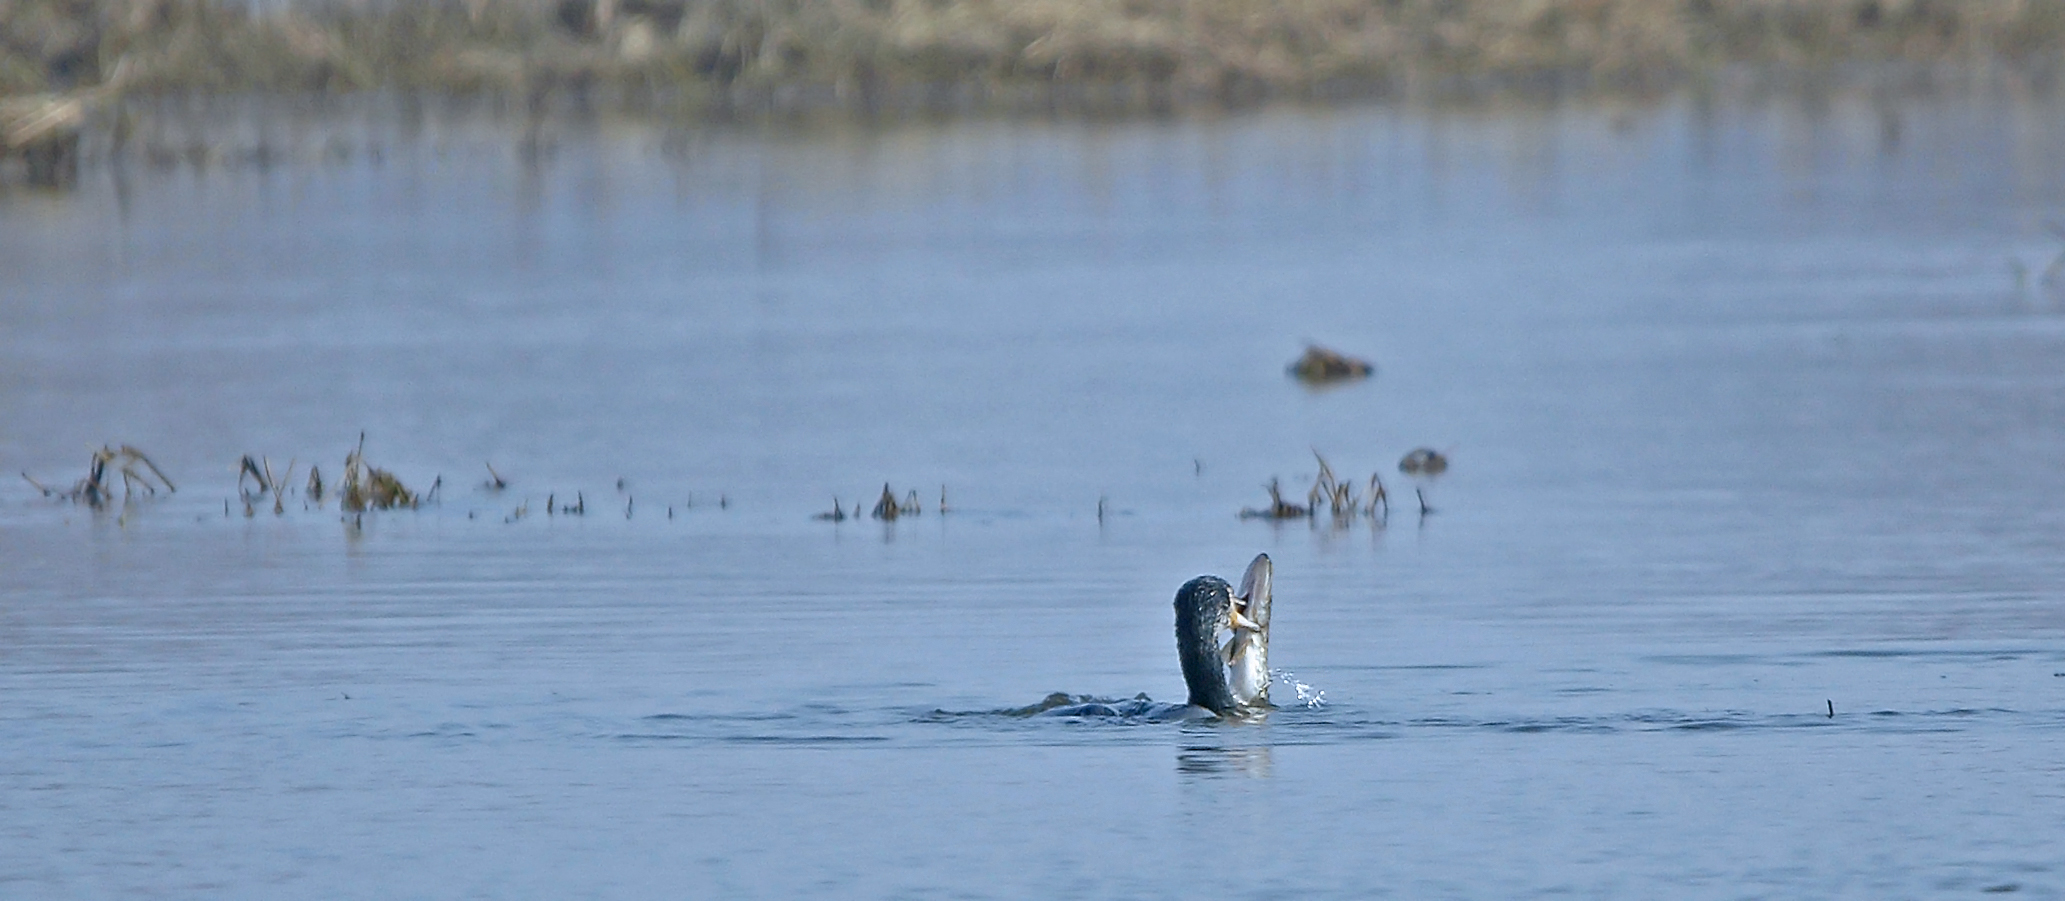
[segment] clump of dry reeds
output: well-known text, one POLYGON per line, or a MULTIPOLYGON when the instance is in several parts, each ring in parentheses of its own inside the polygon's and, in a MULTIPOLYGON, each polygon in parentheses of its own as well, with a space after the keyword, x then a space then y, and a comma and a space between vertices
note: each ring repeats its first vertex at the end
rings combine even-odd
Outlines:
POLYGON ((118 475, 121 482, 121 500, 128 501, 137 489, 154 497, 160 485, 170 494, 177 489, 168 477, 140 450, 128 444, 119 447, 105 446, 91 454, 87 475, 67 490, 48 488, 23 472, 21 477, 47 497, 56 497, 76 503, 83 503, 95 509, 103 509, 115 501, 115 480, 118 475))
MULTIPOLYGON (((247 454, 240 461, 238 477, 238 492, 243 500, 248 514, 256 500, 270 494, 274 502, 274 514, 285 513, 285 498, 295 465, 294 461, 290 461, 284 473, 275 477, 268 459, 263 457, 255 458, 247 454), (247 480, 255 484, 256 490, 246 490, 247 480)), ((319 501, 321 493, 320 477, 312 469, 310 485, 312 494, 319 501)))
POLYGON ((339 495, 343 511, 355 513, 366 511, 417 507, 421 499, 412 492, 391 472, 366 464, 363 457, 364 435, 362 431, 357 447, 347 455, 339 495))
MULTIPOLYGON (((1310 518, 1317 521, 1323 508, 1337 526, 1344 526, 1360 518, 1368 518, 1379 524, 1388 521, 1389 509, 1388 493, 1378 473, 1372 473, 1366 489, 1358 493, 1353 482, 1338 479, 1323 456, 1315 448, 1314 455, 1320 468, 1302 506, 1285 500, 1278 480, 1273 478, 1266 486, 1272 502, 1265 508, 1244 508, 1239 515, 1244 519, 1284 520, 1310 518)), ((1422 513, 1431 512, 1422 501, 1422 513)))
POLYGON ((881 494, 871 512, 872 517, 879 520, 892 521, 902 517, 920 515, 922 511, 916 490, 911 491, 900 501, 889 485, 885 483, 881 494))

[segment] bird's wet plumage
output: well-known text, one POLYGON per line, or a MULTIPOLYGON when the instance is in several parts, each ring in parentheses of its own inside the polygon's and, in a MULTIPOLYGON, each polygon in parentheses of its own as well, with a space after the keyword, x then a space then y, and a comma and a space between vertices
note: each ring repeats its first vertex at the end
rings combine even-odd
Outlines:
POLYGON ((1179 659, 1192 705, 1224 715, 1268 707, 1267 643, 1271 595, 1272 565, 1267 555, 1258 555, 1245 572, 1239 593, 1226 581, 1215 576, 1200 576, 1187 582, 1178 592, 1174 601, 1179 659), (1220 644, 1221 632, 1231 633, 1228 642, 1220 644))

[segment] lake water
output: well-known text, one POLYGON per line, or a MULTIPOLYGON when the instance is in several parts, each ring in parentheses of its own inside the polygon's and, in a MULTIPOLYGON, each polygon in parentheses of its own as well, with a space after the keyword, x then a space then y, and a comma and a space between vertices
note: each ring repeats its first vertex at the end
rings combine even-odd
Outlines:
POLYGON ((1843 96, 1555 108, 1278 110, 1174 121, 707 128, 600 117, 523 126, 484 112, 378 101, 314 113, 156 112, 73 193, 0 195, 0 600, 0 897, 1857 897, 2065 897, 2065 286, 2045 283, 2065 205, 2065 101, 1843 96), (1198 572, 1235 577, 1257 551, 1277 562, 1272 662, 1325 696, 1244 725, 1006 715, 1051 693, 1181 701, 1169 601, 1198 572), (367 457, 438 502, 344 521, 334 501, 242 508, 235 464, 247 452, 334 481, 363 430, 367 457), (1319 450, 1344 477, 1383 473, 1394 503, 1383 525, 1241 521, 1273 476, 1302 498, 1319 450), (16 471, 60 488, 83 475, 92 448, 126 441, 147 451, 180 490, 101 513, 40 496, 16 471), (1374 359, 1375 379, 1315 392, 1284 374, 1308 339, 1374 359), (817 522, 818 511, 871 504, 885 481, 925 502, 915 520, 817 522), (1451 471, 1421 486, 1395 468, 1418 445, 1448 451, 1451 471))

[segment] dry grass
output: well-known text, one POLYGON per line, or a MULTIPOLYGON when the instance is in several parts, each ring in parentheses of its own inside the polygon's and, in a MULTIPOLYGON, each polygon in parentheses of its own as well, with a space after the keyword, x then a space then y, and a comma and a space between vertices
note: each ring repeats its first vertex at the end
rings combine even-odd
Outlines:
POLYGON ((2005 63, 2049 73, 2065 45, 2065 0, 419 0, 306 2, 285 13, 254 14, 232 0, 0 0, 0 96, 97 85, 124 58, 133 68, 128 87, 148 91, 290 91, 386 88, 515 91, 598 87, 660 93, 694 105, 722 107, 751 102, 867 107, 919 100, 985 104, 1026 96, 1082 93, 1169 104, 1363 92, 1409 92, 1457 86, 1490 90, 1653 89, 1683 82, 1734 64, 1809 68, 1839 63, 2005 63))

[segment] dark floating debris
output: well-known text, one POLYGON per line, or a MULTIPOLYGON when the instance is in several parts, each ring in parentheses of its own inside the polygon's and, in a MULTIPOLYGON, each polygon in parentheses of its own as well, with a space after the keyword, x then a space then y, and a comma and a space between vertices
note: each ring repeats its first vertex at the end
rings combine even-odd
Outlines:
MULTIPOLYGON (((1430 480, 1445 472, 1449 466, 1448 456, 1430 448, 1420 447, 1406 454, 1399 463, 1400 471, 1416 478, 1430 480)), ((1428 503, 1421 487, 1415 485, 1415 493, 1419 503, 1420 513, 1423 517, 1435 511, 1428 503)))
POLYGON ((1398 465, 1401 472, 1410 475, 1436 476, 1446 471, 1449 465, 1449 459, 1443 454, 1430 448, 1423 447, 1412 450, 1403 457, 1398 465))
POLYGON ((1305 353, 1288 368, 1289 373, 1299 380, 1308 384, 1329 384, 1367 378, 1374 373, 1375 367, 1370 363, 1315 344, 1307 345, 1305 353))
POLYGON ((90 459, 88 474, 67 490, 52 489, 36 481, 24 471, 20 476, 46 497, 57 497, 97 509, 103 508, 114 501, 114 477, 120 475, 122 499, 126 502, 137 488, 154 497, 160 484, 169 493, 176 492, 176 487, 144 453, 131 445, 124 444, 117 448, 106 446, 95 452, 90 459), (143 470, 135 468, 140 464, 143 470))
POLYGON ((415 509, 420 502, 418 497, 408 489, 391 472, 365 464, 363 457, 364 433, 362 432, 356 449, 347 455, 340 496, 340 505, 345 512, 359 513, 369 509, 382 510, 401 508, 415 509))
POLYGON ((1272 478, 1265 487, 1271 496, 1270 506, 1261 509, 1249 508, 1243 509, 1239 516, 1244 519, 1253 518, 1280 520, 1303 518, 1310 515, 1310 508, 1290 503, 1282 498, 1279 479, 1272 478))

